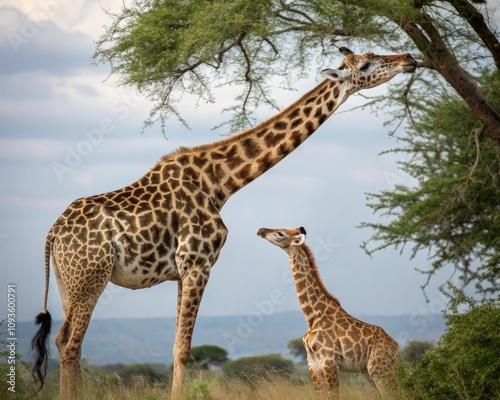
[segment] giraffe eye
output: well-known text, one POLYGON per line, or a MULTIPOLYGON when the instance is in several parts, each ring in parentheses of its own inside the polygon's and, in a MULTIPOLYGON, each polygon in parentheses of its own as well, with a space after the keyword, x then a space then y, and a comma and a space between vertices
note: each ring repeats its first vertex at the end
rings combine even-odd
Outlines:
POLYGON ((371 63, 367 63, 363 65, 360 69, 360 71, 365 71, 369 68, 370 64, 371 63))
POLYGON ((277 232, 277 234, 279 237, 283 237, 285 235, 281 232, 277 232))

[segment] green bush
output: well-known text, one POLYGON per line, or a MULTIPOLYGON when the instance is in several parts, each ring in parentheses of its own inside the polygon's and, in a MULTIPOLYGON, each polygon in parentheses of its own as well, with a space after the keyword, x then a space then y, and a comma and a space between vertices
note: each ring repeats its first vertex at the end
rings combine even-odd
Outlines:
POLYGON ((424 354, 435 346, 433 342, 429 341, 419 341, 416 340, 408 342, 408 343, 401 352, 401 360, 409 362, 417 362, 422 360, 424 354))
POLYGON ((500 398, 500 303, 498 299, 492 299, 479 303, 468 297, 461 291, 452 287, 453 297, 450 303, 449 311, 444 313, 446 324, 446 330, 435 348, 426 352, 419 363, 401 363, 397 370, 397 375, 402 386, 412 393, 412 398, 419 399, 472 399, 491 400, 500 398), (459 306, 467 306, 465 312, 459 312, 459 306))
POLYGON ((267 380, 277 376, 288 378, 295 372, 295 366, 293 361, 284 358, 278 354, 271 354, 267 355, 250 357, 244 357, 233 361, 229 361, 224 364, 222 368, 225 375, 229 377, 236 377, 248 384, 253 384, 263 380, 267 380))
POLYGON ((121 370, 118 374, 124 384, 129 385, 136 383, 137 380, 141 380, 145 382, 143 383, 153 384, 157 382, 166 381, 167 379, 167 374, 159 371, 155 369, 149 364, 132 364, 127 366, 121 370))
POLYGON ((190 367, 196 367, 202 369, 218 368, 225 363, 228 359, 228 352, 224 349, 220 347, 213 345, 203 345, 199 346, 192 347, 190 357, 187 365, 190 367))

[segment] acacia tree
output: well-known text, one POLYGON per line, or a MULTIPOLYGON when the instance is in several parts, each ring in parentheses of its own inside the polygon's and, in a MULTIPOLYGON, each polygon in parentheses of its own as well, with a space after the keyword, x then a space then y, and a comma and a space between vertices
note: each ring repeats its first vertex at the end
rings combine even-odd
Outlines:
POLYGON ((375 45, 397 51, 418 51, 423 55, 427 68, 436 71, 432 79, 442 79, 454 88, 492 136, 500 140, 500 115, 484 98, 468 71, 478 63, 488 63, 500 69, 500 44, 491 25, 490 13, 484 0, 320 0, 135 0, 128 6, 124 6, 119 14, 110 14, 114 22, 108 27, 97 43, 95 58, 98 62, 110 62, 113 74, 119 75, 122 84, 136 86, 151 99, 154 105, 147 123, 151 124, 159 118, 162 122, 173 115, 182 119, 177 107, 180 96, 185 92, 197 95, 202 101, 214 101, 212 90, 214 83, 243 85, 243 90, 233 108, 232 128, 237 129, 253 122, 252 112, 259 104, 266 103, 276 107, 271 91, 270 80, 281 76, 283 88, 292 88, 295 76, 290 75, 291 70, 300 75, 306 73, 312 59, 332 59, 332 44, 354 42, 360 47, 375 45))
POLYGON ((188 361, 188 365, 194 365, 201 369, 209 369, 213 367, 219 367, 225 363, 228 359, 228 352, 224 349, 218 346, 212 345, 203 345, 199 346, 191 347, 191 352, 190 357, 188 361))
MULTIPOLYGON (((463 101, 453 94, 444 94, 421 103, 413 115, 412 124, 406 129, 404 137, 400 137, 402 146, 391 151, 405 155, 398 164, 403 175, 413 179, 414 184, 396 184, 392 189, 368 194, 368 206, 378 213, 389 218, 381 222, 365 222, 361 226, 371 228, 374 232, 370 241, 362 245, 368 253, 391 246, 402 249, 408 244, 412 246, 411 257, 422 251, 430 252, 431 268, 422 269, 428 276, 424 288, 435 273, 449 264, 453 266, 464 286, 472 284, 477 292, 486 296, 498 294, 500 287, 500 185, 500 146, 487 132, 463 101)), ((500 110, 500 70, 492 73, 486 71, 479 81, 479 86, 492 106, 500 110)))
MULTIPOLYGON (((260 106, 269 105, 278 109, 273 93, 276 84, 283 89, 292 89, 297 79, 308 74, 312 62, 330 66, 338 56, 334 46, 355 46, 357 52, 379 48, 395 52, 409 52, 423 60, 422 67, 409 80, 390 83, 385 96, 369 99, 367 105, 393 110, 393 117, 418 133, 422 130, 422 122, 432 110, 429 104, 439 105, 444 98, 458 101, 475 122, 464 129, 454 129, 462 123, 462 118, 455 119, 446 140, 462 141, 461 150, 488 166, 487 152, 479 151, 485 140, 493 140, 486 145, 500 148, 500 115, 487 92, 489 87, 479 80, 500 70, 500 47, 498 31, 492 20, 493 11, 485 0, 135 0, 110 17, 114 20, 98 41, 94 57, 97 62, 108 63, 121 84, 135 86, 152 101, 153 106, 145 126, 160 121, 163 129, 168 118, 175 117, 186 123, 178 107, 183 94, 195 95, 200 102, 215 102, 213 89, 219 85, 239 86, 241 90, 230 108, 229 130, 233 132, 255 123, 253 112, 260 106)), ((375 230, 374 239, 385 242, 379 247, 415 242, 415 251, 439 242, 444 244, 435 256, 439 262, 433 264, 433 272, 450 260, 462 271, 465 283, 487 279, 490 290, 497 291, 499 282, 493 278, 498 271, 498 260, 489 256, 484 274, 476 274, 470 265, 477 253, 469 252, 458 232, 465 227, 477 226, 465 239, 481 242, 483 232, 488 232, 488 246, 478 246, 486 254, 498 253, 498 242, 491 238, 498 225, 498 207, 492 198, 487 209, 491 218, 480 218, 480 223, 494 224, 487 227, 476 223, 476 216, 467 219, 467 198, 462 208, 440 207, 438 215, 447 217, 427 226, 425 217, 413 228, 439 240, 433 242, 404 229, 396 230, 392 225, 366 224, 375 230), (437 225, 447 228, 449 235, 441 241, 437 225), (455 211, 460 217, 460 224, 455 224, 455 211)), ((464 199, 452 193, 446 198, 433 197, 434 202, 420 203, 424 198, 416 194, 406 202, 391 202, 389 198, 373 197, 381 204, 372 204, 376 210, 387 211, 396 219, 405 210, 424 215, 428 205, 455 204, 456 199, 464 199)), ((427 144, 439 141, 443 137, 431 128, 421 137, 427 144)), ((413 171, 421 182, 433 174, 432 168, 413 171)), ((479 170, 476 164, 467 164, 465 176, 479 170)), ((401 150, 417 155, 423 148, 417 146, 401 150)), ((460 188, 470 187, 454 181, 460 188)), ((441 168, 447 169, 445 160, 441 168)))
POLYGON ((290 341, 287 346, 291 355, 294 357, 299 358, 301 363, 306 363, 307 359, 307 352, 304 346, 302 338, 297 338, 290 341))

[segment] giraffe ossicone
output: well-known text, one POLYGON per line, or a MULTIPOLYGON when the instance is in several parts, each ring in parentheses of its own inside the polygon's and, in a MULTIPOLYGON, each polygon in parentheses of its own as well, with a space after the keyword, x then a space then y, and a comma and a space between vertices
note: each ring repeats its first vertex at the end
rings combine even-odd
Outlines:
POLYGON ((50 263, 53 268, 62 302, 64 317, 61 328, 55 337, 60 359, 60 395, 62 399, 75 398, 78 387, 82 385, 80 359, 82 343, 93 311, 100 296, 109 282, 126 288, 137 289, 149 287, 170 280, 178 281, 177 321, 175 334, 172 397, 177 398, 181 394, 185 365, 189 357, 193 330, 198 310, 211 268, 217 260, 226 239, 227 231, 219 212, 229 197, 271 168, 293 151, 323 124, 350 95, 360 90, 378 86, 400 73, 414 73, 417 63, 409 54, 387 55, 364 54, 359 56, 345 48, 340 48, 344 58, 336 72, 332 70, 322 71, 326 79, 282 111, 256 126, 226 139, 204 145, 181 149, 166 155, 138 181, 115 191, 78 199, 68 206, 49 231, 45 246, 45 270, 46 281, 43 308, 36 321, 40 326, 32 342, 35 357, 34 378, 43 385, 48 357, 48 341, 52 317, 47 311, 50 263))
POLYGON ((307 353, 307 362, 317 394, 321 397, 330 396, 339 397, 339 371, 362 373, 381 395, 387 394, 393 387, 394 381, 393 373, 394 367, 400 356, 399 345, 380 327, 366 323, 348 314, 341 306, 339 300, 328 291, 321 280, 313 254, 305 242, 305 229, 302 227, 294 229, 276 229, 260 228, 256 234, 282 249, 287 253, 299 302, 308 325, 308 329, 303 337, 303 343, 307 353))

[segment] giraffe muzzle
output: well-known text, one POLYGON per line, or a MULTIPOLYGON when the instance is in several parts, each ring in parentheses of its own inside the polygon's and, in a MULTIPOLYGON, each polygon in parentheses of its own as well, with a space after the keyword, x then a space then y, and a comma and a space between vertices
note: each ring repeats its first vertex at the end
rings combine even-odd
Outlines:
POLYGON ((263 238, 265 238, 267 230, 266 228, 261 228, 257 231, 257 235, 263 238))

